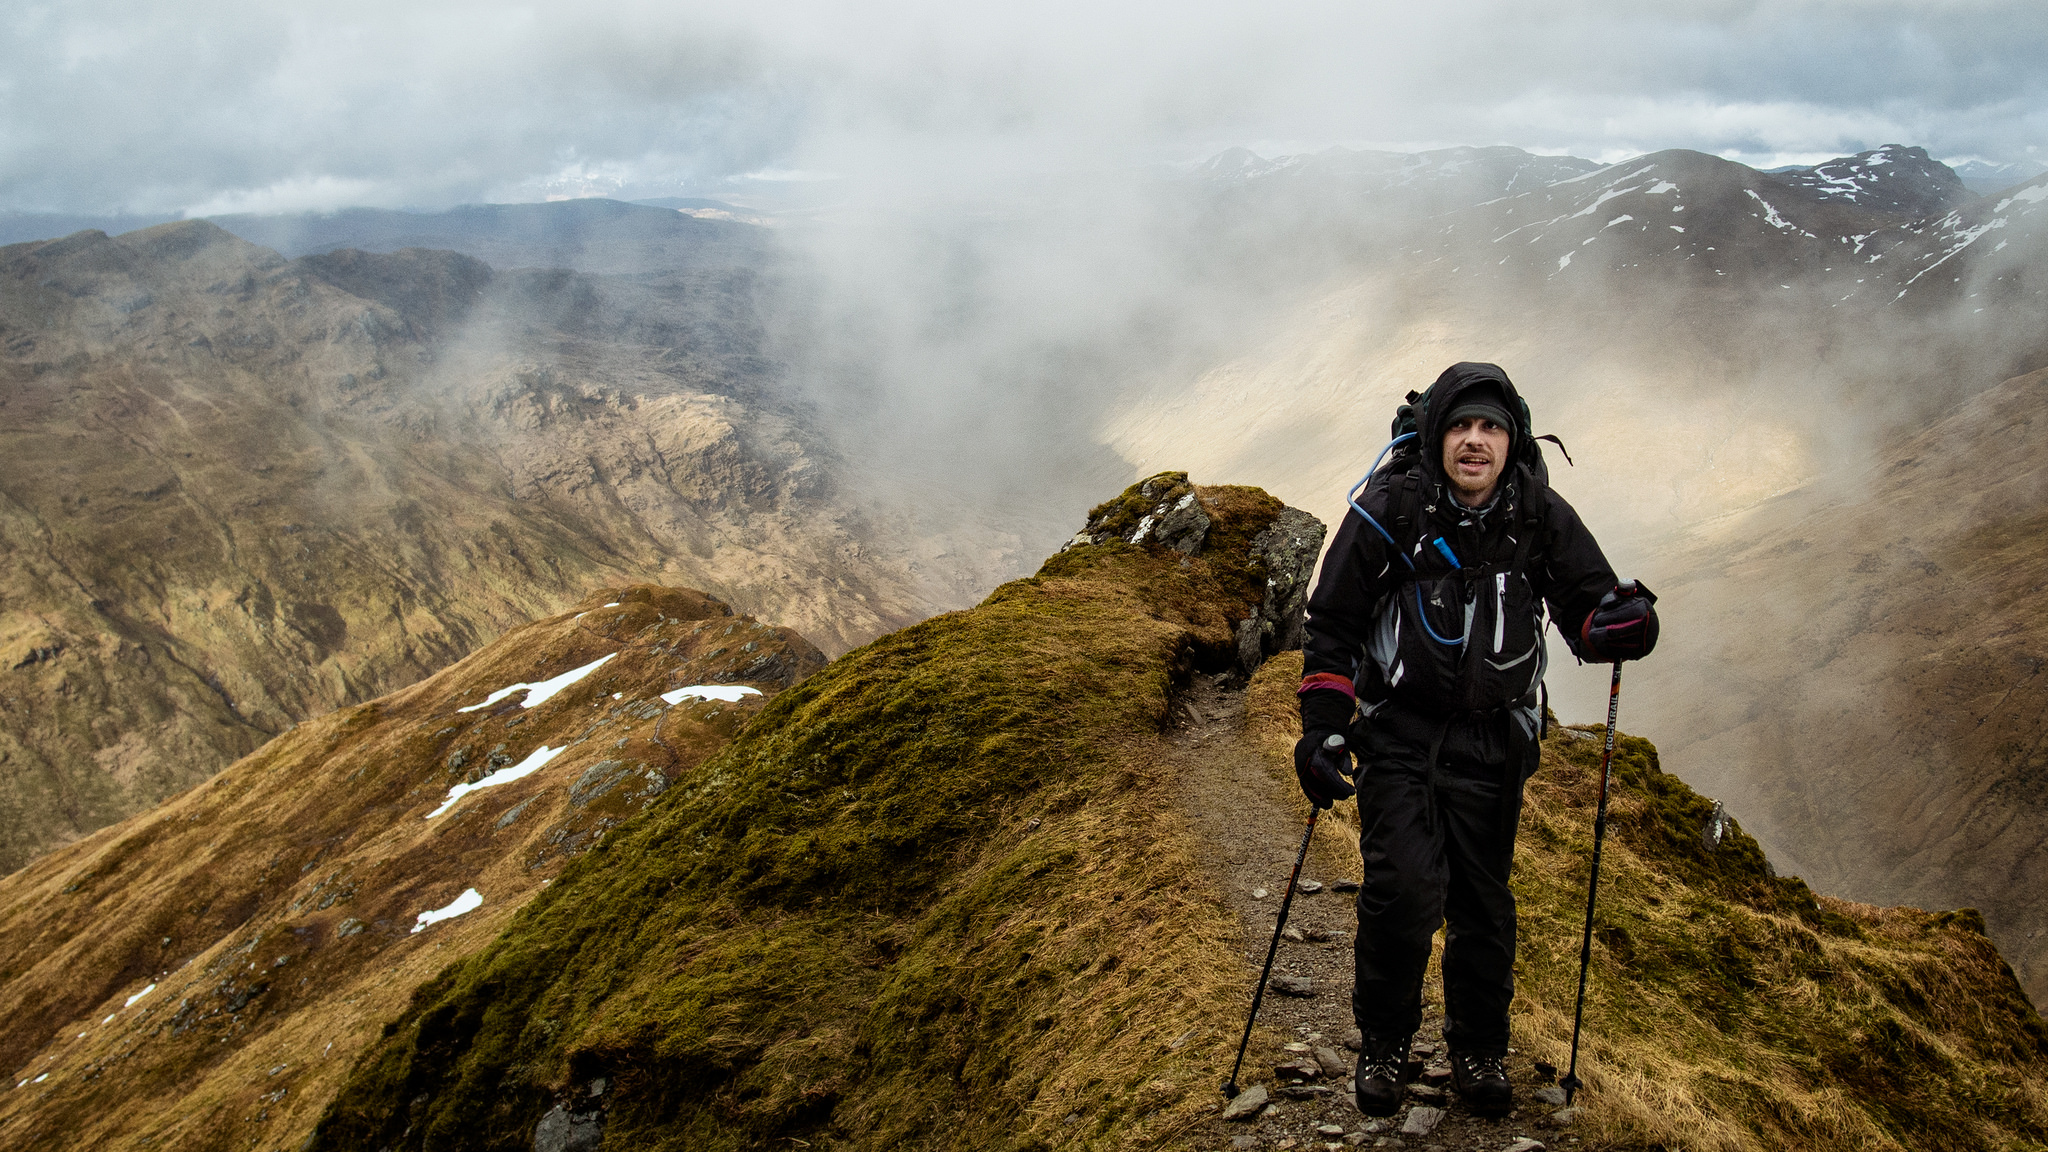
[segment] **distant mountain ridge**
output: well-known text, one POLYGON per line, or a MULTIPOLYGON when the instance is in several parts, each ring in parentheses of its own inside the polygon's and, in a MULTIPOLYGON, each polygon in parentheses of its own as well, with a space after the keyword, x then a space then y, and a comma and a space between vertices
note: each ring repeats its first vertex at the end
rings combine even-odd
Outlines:
POLYGON ((671 208, 592 198, 543 203, 466 205, 430 214, 357 208, 335 212, 292 215, 236 215, 213 218, 212 222, 237 236, 293 257, 348 248, 385 253, 409 247, 458 251, 499 268, 565 268, 594 273, 652 273, 705 264, 759 267, 769 256, 756 227, 727 220, 705 219, 671 208))
POLYGON ((1822 199, 1838 199, 1864 207, 1919 216, 1937 215, 1970 199, 1970 194, 1956 172, 1929 157, 1925 149, 1890 145, 1803 169, 1770 173, 1789 187, 1806 189, 1822 199))
MULTIPOLYGON (((335 211, 274 214, 230 214, 206 219, 240 238, 292 258, 350 248, 385 254, 413 247, 457 251, 500 268, 555 267, 594 273, 646 273, 672 271, 682 265, 760 266, 771 254, 747 213, 716 201, 626 203, 597 197, 539 203, 463 205, 435 212, 351 207, 335 211)), ((91 229, 115 235, 182 219, 178 214, 93 216, 74 214, 0 213, 0 245, 54 239, 91 229)))

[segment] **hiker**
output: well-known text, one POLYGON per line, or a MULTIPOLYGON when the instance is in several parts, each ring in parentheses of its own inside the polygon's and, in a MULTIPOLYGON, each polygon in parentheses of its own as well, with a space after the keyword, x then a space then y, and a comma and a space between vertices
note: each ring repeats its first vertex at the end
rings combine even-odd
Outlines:
POLYGON ((1357 495, 1324 560, 1308 608, 1299 699, 1303 734, 1294 752, 1303 790, 1319 808, 1350 795, 1353 787, 1311 756, 1330 735, 1343 735, 1355 757, 1364 878, 1357 900, 1353 1012, 1363 1038, 1354 1091, 1361 1112, 1386 1117, 1399 1109, 1409 1046, 1422 1018, 1421 988, 1435 930, 1448 924, 1442 961, 1447 1041, 1456 1089, 1475 1112, 1499 1116, 1512 1106, 1506 1070, 1517 910, 1508 883, 1524 783, 1537 766, 1543 722, 1544 607, 1580 660, 1605 663, 1647 656, 1658 636, 1653 594, 1621 586, 1598 545, 1569 504, 1553 492, 1521 398, 1504 372, 1493 364, 1458 363, 1413 401, 1417 436, 1357 495))

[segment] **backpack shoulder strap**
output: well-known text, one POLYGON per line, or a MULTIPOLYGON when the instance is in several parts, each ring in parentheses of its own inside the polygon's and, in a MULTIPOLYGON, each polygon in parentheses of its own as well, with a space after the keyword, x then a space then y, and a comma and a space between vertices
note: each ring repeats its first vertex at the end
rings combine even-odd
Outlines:
POLYGON ((1517 570, 1525 570, 1530 556, 1538 551, 1535 547, 1536 538, 1544 532, 1548 517, 1550 492, 1546 481, 1526 465, 1517 465, 1521 492, 1521 505, 1515 514, 1522 531, 1517 534, 1519 538, 1514 557, 1514 564, 1517 570))
POLYGON ((1388 508, 1391 514, 1390 530, 1399 547, 1411 553, 1420 534, 1419 528, 1423 501, 1421 468, 1419 460, 1402 475, 1391 479, 1388 508))

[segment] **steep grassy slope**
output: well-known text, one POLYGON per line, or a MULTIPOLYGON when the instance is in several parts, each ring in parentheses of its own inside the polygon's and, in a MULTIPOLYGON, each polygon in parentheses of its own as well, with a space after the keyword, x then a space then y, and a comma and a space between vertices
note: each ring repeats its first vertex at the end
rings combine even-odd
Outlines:
POLYGON ((225 1148, 297 1146, 352 1062, 421 981, 490 940, 520 907, 617 824, 690 775, 760 708, 765 696, 661 698, 676 689, 738 682, 770 695, 823 664, 817 651, 794 633, 760 624, 697 592, 638 585, 597 591, 575 612, 524 626, 419 686, 298 726, 195 790, 43 857, 0 882, 0 1066, 13 1074, 0 1098, 0 1147, 225 1148), (418 913, 447 908, 471 891, 481 906, 422 928, 418 913), (554 681, 554 695, 498 690, 554 681))
POLYGON ((684 1149, 759 1147, 785 1139, 863 1147, 1028 1147, 1163 1140, 1210 1106, 1212 1054, 1189 1038, 1222 1035, 1236 1007, 1230 928, 1200 877, 1154 750, 1176 686, 1197 668, 1227 669, 1239 663, 1238 627, 1272 594, 1252 546, 1284 509, 1257 490, 1189 487, 1168 474, 1097 510, 1095 528, 1135 535, 1136 504, 1166 511, 1195 494, 1209 524, 1133 545, 1118 537, 1072 547, 970 611, 942 615, 852 652, 776 701, 696 777, 565 874, 490 950, 424 989, 387 1044, 368 1058, 320 1130, 316 1147, 524 1147, 538 1124, 602 1123, 609 1144, 684 1149))
MULTIPOLYGON (((1754 839, 1731 820, 1717 824, 1718 807, 1662 768, 1650 742, 1623 735, 1618 741, 1580 1067, 1586 1113, 1572 1131, 1589 1147, 1734 1152, 1786 1149, 2000 1149, 2048 1147, 2048 1030, 1971 908, 1942 912, 1862 904, 1816 895, 1799 879, 1777 877, 1754 839)), ((1542 768, 1529 785, 1512 881, 1520 908, 1512 1071, 1522 1092, 1542 1082, 1528 1071, 1534 1059, 1567 1066, 1601 751, 1600 730, 1562 729, 1544 744, 1542 768)), ((1293 697, 1300 656, 1275 659, 1252 683, 1248 712, 1276 788, 1294 788, 1290 752, 1298 728, 1293 697)))
POLYGON ((1708 640, 1693 659, 1646 666, 1639 706, 1664 734, 1667 756, 1690 780, 1731 801, 1787 865, 1824 889, 1867 900, 1978 906, 2036 1001, 2048 1000, 2048 734, 2048 622, 2039 603, 2048 575, 2042 511, 2048 492, 2048 371, 2005 381, 1881 453, 1867 471, 1702 527, 1670 550, 1659 579, 1673 626, 1708 640))

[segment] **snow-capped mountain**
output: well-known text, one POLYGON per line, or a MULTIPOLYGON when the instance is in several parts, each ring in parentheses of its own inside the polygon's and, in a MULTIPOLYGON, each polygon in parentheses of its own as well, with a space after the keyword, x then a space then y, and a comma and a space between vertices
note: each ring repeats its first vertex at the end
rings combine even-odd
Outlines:
POLYGON ((1638 277, 1657 268, 1691 278, 1721 279, 1768 268, 1773 275, 1827 265, 1830 253, 1846 241, 1848 212, 1806 189, 1784 186, 1747 167, 1700 153, 1671 149, 1475 207, 1443 221, 1449 255, 1469 274, 1537 274, 1546 279, 1614 273, 1638 277))
POLYGON ((1930 157, 1924 148, 1887 145, 1881 148, 1831 160, 1811 168, 1774 171, 1766 175, 1788 186, 1808 190, 1820 199, 1839 201, 1871 209, 1903 213, 1917 218, 1937 214, 1972 198, 1957 172, 1930 157))

